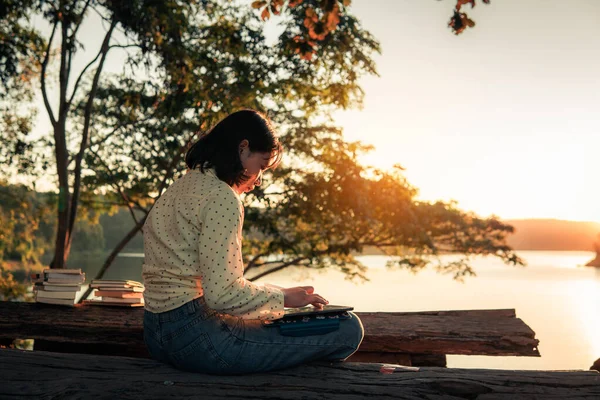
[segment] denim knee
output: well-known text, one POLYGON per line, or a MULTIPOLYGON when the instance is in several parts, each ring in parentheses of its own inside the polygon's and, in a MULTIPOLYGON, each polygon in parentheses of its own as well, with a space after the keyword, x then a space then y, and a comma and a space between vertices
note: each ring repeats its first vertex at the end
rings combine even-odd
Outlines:
POLYGON ((358 349, 364 337, 364 328, 362 323, 359 317, 354 313, 350 312, 352 318, 343 322, 348 325, 345 329, 347 330, 350 345, 357 349, 358 349))

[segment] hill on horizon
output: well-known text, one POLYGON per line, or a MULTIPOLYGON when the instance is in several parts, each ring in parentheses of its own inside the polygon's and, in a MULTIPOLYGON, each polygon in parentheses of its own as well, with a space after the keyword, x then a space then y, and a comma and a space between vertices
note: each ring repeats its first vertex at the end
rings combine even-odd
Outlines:
POLYGON ((515 227, 515 233, 508 237, 508 244, 516 250, 583 251, 594 251, 594 242, 597 240, 600 233, 600 223, 584 221, 573 221, 550 219, 516 219, 502 221, 515 227))

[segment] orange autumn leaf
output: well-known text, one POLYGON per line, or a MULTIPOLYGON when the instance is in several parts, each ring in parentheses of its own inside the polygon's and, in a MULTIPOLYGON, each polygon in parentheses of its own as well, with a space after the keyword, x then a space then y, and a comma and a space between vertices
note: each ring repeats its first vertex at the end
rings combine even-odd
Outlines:
POLYGON ((312 20, 313 22, 317 22, 319 19, 319 18, 316 12, 312 7, 308 7, 305 12, 306 18, 312 20))
POLYGON ((268 20, 270 17, 269 7, 265 7, 261 14, 261 19, 264 21, 268 20))
POLYGON ((328 32, 326 29, 325 25, 323 22, 319 21, 312 26, 312 29, 309 29, 309 37, 313 39, 320 40, 324 40, 328 32))
POLYGON ((279 15, 280 13, 280 12, 276 4, 274 3, 273 2, 270 6, 270 9, 274 16, 275 15, 279 15))
POLYGON ((474 27, 475 26, 475 22, 469 18, 465 15, 464 17, 461 17, 464 24, 470 27, 474 27))
POLYGON ((271 12, 275 15, 280 15, 281 9, 283 7, 284 1, 282 0, 272 0, 271 3, 270 8, 271 12))
POLYGON ((340 22, 339 13, 339 7, 336 2, 336 4, 333 10, 327 14, 326 15, 326 24, 327 30, 331 31, 335 30, 337 26, 340 22))
POLYGON ((252 8, 257 9, 261 8, 267 4, 267 1, 261 0, 263 1, 255 1, 251 4, 252 8))
POLYGON ((456 9, 458 11, 460 11, 461 7, 466 4, 471 4, 472 9, 475 5, 475 0, 457 0, 456 9))

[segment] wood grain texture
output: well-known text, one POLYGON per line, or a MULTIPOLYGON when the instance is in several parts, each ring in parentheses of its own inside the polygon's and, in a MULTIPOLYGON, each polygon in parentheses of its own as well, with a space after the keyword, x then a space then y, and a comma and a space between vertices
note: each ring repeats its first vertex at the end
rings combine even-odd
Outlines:
POLYGON ((600 398, 600 374, 595 371, 526 371, 471 369, 422 368, 417 372, 398 372, 383 374, 379 372, 380 364, 318 362, 282 371, 241 376, 217 376, 183 372, 151 360, 138 358, 24 351, 3 349, 0 353, 0 375, 2 379, 0 398, 21 399, 216 399, 357 399, 374 398, 405 399, 465 399, 488 400, 538 399, 551 400, 600 398))
MULTIPOLYGON (((365 337, 358 352, 378 353, 490 355, 507 356, 539 356, 538 343, 534 331, 515 315, 515 310, 483 310, 375 313, 356 313, 362 320, 365 330, 365 337)), ((0 339, 33 338, 47 350, 58 351, 61 343, 69 343, 78 351, 95 354, 110 354, 147 357, 143 339, 143 310, 137 309, 86 306, 66 307, 34 303, 0 302, 0 339)))

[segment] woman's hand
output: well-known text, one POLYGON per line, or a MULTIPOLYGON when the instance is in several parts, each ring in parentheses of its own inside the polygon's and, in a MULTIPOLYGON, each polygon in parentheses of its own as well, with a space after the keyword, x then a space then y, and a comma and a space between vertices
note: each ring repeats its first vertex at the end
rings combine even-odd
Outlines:
POLYGON ((328 304, 329 302, 321 296, 317 294, 314 294, 314 288, 311 286, 298 286, 300 287, 283 288, 281 289, 284 294, 284 307, 302 307, 311 304, 318 309, 322 309, 324 305, 328 304))

